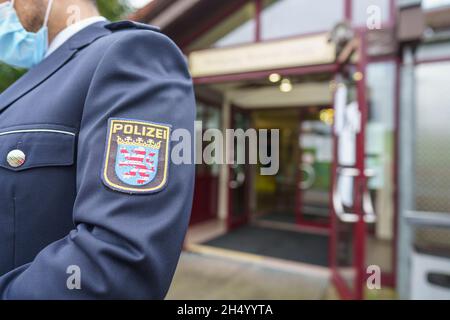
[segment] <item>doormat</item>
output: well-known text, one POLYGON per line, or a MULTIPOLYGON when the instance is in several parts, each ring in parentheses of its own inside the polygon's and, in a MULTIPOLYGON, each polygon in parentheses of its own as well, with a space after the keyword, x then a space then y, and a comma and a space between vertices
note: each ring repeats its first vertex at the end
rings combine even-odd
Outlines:
POLYGON ((280 230, 271 228, 256 226, 244 226, 225 234, 203 243, 203 245, 238 251, 248 253, 275 258, 327 267, 329 266, 329 237, 326 235, 319 235, 303 232, 280 230))

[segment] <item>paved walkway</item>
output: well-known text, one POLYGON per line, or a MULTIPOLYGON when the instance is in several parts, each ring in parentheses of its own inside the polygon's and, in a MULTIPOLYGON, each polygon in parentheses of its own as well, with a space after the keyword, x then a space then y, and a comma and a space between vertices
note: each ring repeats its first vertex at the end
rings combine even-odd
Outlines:
POLYGON ((326 277, 287 271, 282 271, 262 266, 257 263, 236 261, 231 259, 193 253, 183 252, 171 289, 168 294, 166 299, 184 299, 188 300, 217 299, 235 299, 239 300, 258 299, 284 299, 288 300, 313 299, 321 299, 326 298, 329 281, 326 277))

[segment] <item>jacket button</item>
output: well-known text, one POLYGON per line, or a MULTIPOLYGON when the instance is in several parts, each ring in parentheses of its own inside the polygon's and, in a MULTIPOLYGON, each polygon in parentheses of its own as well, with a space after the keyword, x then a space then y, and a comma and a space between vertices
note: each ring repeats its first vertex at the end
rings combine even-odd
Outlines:
POLYGON ((26 157, 24 153, 20 150, 13 150, 9 152, 7 156, 7 161, 10 166, 14 168, 16 168, 20 167, 25 163, 26 159, 26 157))

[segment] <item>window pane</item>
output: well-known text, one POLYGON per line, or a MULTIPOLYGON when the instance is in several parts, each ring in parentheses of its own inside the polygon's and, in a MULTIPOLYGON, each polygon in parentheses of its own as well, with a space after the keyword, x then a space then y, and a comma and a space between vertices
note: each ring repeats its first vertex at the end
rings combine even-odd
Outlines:
POLYGON ((378 15, 381 19, 381 23, 385 23, 389 21, 390 17, 390 0, 352 0, 352 18, 355 25, 366 25, 369 18, 373 24, 373 19, 377 18, 378 15))
POLYGON ((377 216, 376 222, 367 226, 369 231, 366 236, 367 246, 366 265, 379 265, 384 273, 393 273, 392 249, 394 245, 394 204, 393 199, 394 191, 393 187, 394 175, 394 149, 395 135, 394 120, 395 108, 396 64, 392 62, 369 63, 367 70, 367 79, 369 110, 369 115, 366 127, 366 168, 372 170, 374 174, 368 181, 368 186, 374 210, 377 216))
POLYGON ((376 122, 382 124, 385 129, 391 132, 394 132, 394 112, 395 90, 395 86, 396 66, 394 62, 380 62, 368 64, 367 70, 367 84, 369 88, 370 114, 370 121, 376 122))
MULTIPOLYGON (((450 80, 450 62, 443 63, 432 63, 419 65, 416 69, 417 93, 416 118, 415 182, 415 209, 419 211, 432 212, 438 212, 450 214, 450 150, 449 146, 450 136, 450 127, 448 121, 450 117, 450 101, 448 97, 448 84, 450 80)), ((449 229, 424 227, 416 229, 414 245, 422 249, 432 249, 447 255, 450 251, 450 233, 449 229)))
POLYGON ((313 1, 309 0, 264 0, 264 7, 261 18, 262 39, 265 40, 290 36, 312 32, 325 31, 332 29, 335 24, 344 19, 344 0, 317 0, 313 1))
MULTIPOLYGON (((221 109, 207 104, 197 99, 197 111, 196 134, 197 138, 199 136, 203 137, 206 130, 211 129, 221 129, 221 109)), ((221 167, 217 164, 213 164, 209 165, 203 162, 196 165, 197 174, 210 174, 214 176, 218 176, 221 167)), ((205 148, 210 142, 205 141, 201 140, 203 141, 203 145, 201 150, 204 150, 205 148)), ((197 154, 196 157, 202 157, 202 154, 197 154)))
POLYGON ((222 22, 217 25, 197 40, 190 46, 189 50, 195 50, 214 47, 221 47, 252 42, 255 40, 256 29, 255 14, 255 7, 253 1, 240 9, 222 22))
POLYGON ((417 102, 416 117, 417 121, 416 146, 416 159, 415 163, 416 179, 415 189, 416 197, 416 209, 421 211, 442 212, 450 212, 450 150, 449 146, 450 136, 450 128, 448 120, 450 119, 450 101, 448 98, 448 84, 450 81, 450 63, 440 63, 424 64, 417 67, 417 102))
POLYGON ((450 43, 446 42, 441 42, 437 43, 433 43, 433 45, 426 44, 424 45, 420 45, 417 50, 416 57, 418 61, 425 60, 430 60, 443 58, 448 57, 450 56, 450 43))

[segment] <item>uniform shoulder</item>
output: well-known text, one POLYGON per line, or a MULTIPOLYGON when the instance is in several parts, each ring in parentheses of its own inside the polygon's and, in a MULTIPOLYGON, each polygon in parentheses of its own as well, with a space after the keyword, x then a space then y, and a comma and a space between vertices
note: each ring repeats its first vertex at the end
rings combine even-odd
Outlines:
POLYGON ((160 29, 158 27, 133 21, 127 20, 122 20, 124 21, 113 22, 105 25, 105 29, 106 28, 114 32, 128 30, 146 30, 160 33, 160 29))
POLYGON ((160 46, 174 49, 178 51, 179 50, 175 43, 168 37, 162 33, 158 27, 127 20, 128 21, 122 21, 106 24, 104 27, 112 32, 100 42, 100 46, 105 46, 111 49, 119 47, 117 46, 124 47, 128 46, 135 47, 139 47, 141 48, 151 46, 153 47, 160 46))
POLYGON ((151 49, 151 52, 171 56, 182 56, 182 52, 174 42, 168 37, 162 33, 158 27, 131 21, 121 21, 107 24, 103 27, 111 31, 110 34, 99 41, 97 48, 94 50, 99 50, 113 56, 116 53, 125 53, 129 55, 134 55, 148 53, 151 49))

